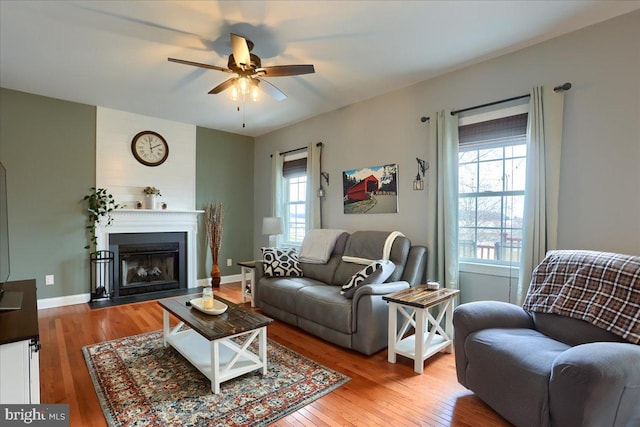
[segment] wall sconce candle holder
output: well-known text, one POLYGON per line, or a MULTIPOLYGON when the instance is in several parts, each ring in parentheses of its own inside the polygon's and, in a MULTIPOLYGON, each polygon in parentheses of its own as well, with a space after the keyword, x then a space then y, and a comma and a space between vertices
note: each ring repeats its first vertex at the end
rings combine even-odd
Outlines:
POLYGON ((326 182, 327 186, 329 185, 329 176, 328 172, 320 172, 321 177, 320 178, 320 186, 317 193, 317 196, 321 198, 321 197, 325 197, 326 193, 324 187, 323 189, 322 181, 323 177, 326 182))
POLYGON ((424 179, 426 170, 429 168, 429 164, 424 160, 419 158, 415 158, 418 164, 418 172, 414 181, 413 182, 413 189, 416 191, 420 191, 424 190, 424 179))

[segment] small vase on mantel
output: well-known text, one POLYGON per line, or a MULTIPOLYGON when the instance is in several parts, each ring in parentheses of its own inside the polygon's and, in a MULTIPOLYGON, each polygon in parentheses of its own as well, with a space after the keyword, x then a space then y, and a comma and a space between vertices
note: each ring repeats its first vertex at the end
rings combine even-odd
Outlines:
POLYGON ((157 195, 153 194, 145 194, 145 209, 156 209, 157 207, 157 195))

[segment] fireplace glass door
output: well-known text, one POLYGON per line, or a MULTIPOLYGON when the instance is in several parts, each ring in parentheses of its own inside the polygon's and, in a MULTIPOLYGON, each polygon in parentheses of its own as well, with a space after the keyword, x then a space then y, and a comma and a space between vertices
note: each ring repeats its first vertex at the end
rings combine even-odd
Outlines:
POLYGON ((169 252, 138 254, 132 254, 121 257, 122 261, 123 282, 121 287, 126 288, 136 286, 146 286, 154 281, 157 284, 171 282, 176 280, 175 272, 177 251, 173 252, 169 252))
POLYGON ((152 245, 120 245, 119 250, 120 272, 120 281, 119 296, 179 288, 178 266, 179 260, 179 248, 177 243, 164 243, 152 245))

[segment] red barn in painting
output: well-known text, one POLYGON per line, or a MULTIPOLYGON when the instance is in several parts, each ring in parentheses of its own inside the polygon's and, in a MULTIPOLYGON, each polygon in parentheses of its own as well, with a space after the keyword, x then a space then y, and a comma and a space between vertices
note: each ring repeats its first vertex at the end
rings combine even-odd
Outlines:
POLYGON ((357 201, 362 201, 367 198, 367 194, 378 190, 379 186, 379 180, 373 175, 369 175, 360 182, 347 190, 347 199, 357 201))

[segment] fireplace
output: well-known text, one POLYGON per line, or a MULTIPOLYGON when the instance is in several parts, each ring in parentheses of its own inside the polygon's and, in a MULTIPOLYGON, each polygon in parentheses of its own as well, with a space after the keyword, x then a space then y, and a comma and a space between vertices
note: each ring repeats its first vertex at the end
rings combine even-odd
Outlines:
MULTIPOLYGON (((153 291, 155 285, 170 286, 163 283, 144 284, 139 283, 121 288, 122 281, 120 272, 128 269, 123 268, 120 256, 118 245, 143 245, 142 252, 154 252, 144 248, 144 244, 157 243, 179 242, 180 255, 178 259, 178 267, 174 267, 177 275, 180 288, 176 290, 160 291, 156 295, 176 294, 184 291, 184 288, 194 288, 198 286, 197 273, 197 258, 198 248, 197 244, 198 216, 204 212, 200 210, 185 211, 179 210, 119 209, 112 212, 113 222, 109 225, 101 223, 96 227, 97 250, 114 251, 114 275, 109 270, 110 284, 110 293, 113 298, 132 300, 147 297, 154 297, 153 291), (170 239, 162 239, 142 240, 148 237, 167 235, 170 239), (148 292, 145 294, 132 294, 133 290, 148 292)), ((137 281, 125 276, 125 280, 130 284, 137 281)), ((159 248, 164 252, 171 252, 173 249, 159 248)), ((163 263, 167 266, 169 262, 165 256, 163 263)))
POLYGON ((114 254, 114 275, 113 292, 114 298, 170 290, 187 288, 187 267, 186 232, 150 232, 148 233, 120 233, 110 234, 109 241, 109 248, 114 254))

